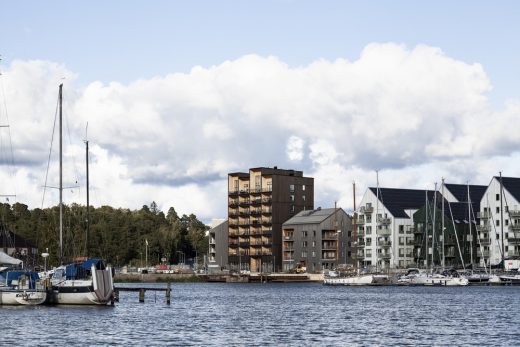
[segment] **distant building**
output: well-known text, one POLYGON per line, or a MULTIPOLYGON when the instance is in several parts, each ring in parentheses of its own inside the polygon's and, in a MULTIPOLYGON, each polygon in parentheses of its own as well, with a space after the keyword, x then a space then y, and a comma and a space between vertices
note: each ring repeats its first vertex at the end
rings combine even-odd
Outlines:
POLYGON ((279 271, 282 266, 282 224, 297 213, 304 210, 312 210, 314 206, 314 191, 313 178, 303 176, 302 171, 283 170, 276 167, 272 168, 259 167, 250 169, 248 173, 237 172, 228 174, 228 257, 230 268, 234 269, 249 270, 253 272, 264 271, 279 271))
POLYGON ((414 256, 413 214, 419 209, 425 205, 427 200, 431 200, 435 191, 406 189, 383 188, 369 187, 365 193, 357 210, 356 233, 358 238, 356 258, 359 266, 364 266, 379 270, 389 268, 405 268, 415 263, 414 256))
POLYGON ((477 230, 478 220, 477 215, 480 208, 480 202, 487 186, 480 185, 452 184, 444 183, 440 188, 436 201, 436 208, 431 200, 414 214, 414 258, 417 266, 424 267, 436 266, 453 266, 462 267, 461 257, 466 266, 478 263, 478 234, 477 230), (442 238, 442 193, 444 197, 444 224, 445 228, 444 237, 444 253, 442 238))
POLYGON ((13 257, 22 260, 26 264, 30 264, 34 265, 38 263, 38 259, 39 255, 37 246, 33 242, 22 237, 8 230, 2 225, 0 223, 0 250, 13 257))
POLYGON ((219 271, 223 268, 226 268, 228 265, 228 221, 226 220, 218 224, 209 230, 209 249, 208 270, 211 272, 215 271, 219 271))
POLYGON ((498 177, 493 177, 480 202, 480 225, 478 226, 480 242, 479 259, 480 266, 489 265, 499 265, 503 259, 520 257, 520 178, 506 177, 498 177))
POLYGON ((352 262, 350 241, 352 229, 352 221, 350 216, 341 208, 336 209, 332 208, 325 209, 317 208, 319 209, 302 211, 287 221, 283 225, 283 271, 288 271, 300 265, 306 267, 308 272, 316 272, 326 269, 332 269, 338 267, 339 264, 346 264, 352 262))

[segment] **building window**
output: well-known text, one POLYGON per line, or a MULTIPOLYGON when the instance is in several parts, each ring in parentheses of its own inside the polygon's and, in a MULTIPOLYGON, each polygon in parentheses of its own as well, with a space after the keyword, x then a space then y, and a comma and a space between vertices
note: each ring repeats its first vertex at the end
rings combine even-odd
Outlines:
POLYGON ((302 231, 303 237, 307 237, 307 231, 302 231))
POLYGON ((505 222, 505 226, 508 226, 509 224, 509 223, 508 219, 505 219, 504 222, 505 222))
POLYGON ((294 184, 292 184, 289 186, 289 190, 292 194, 295 190, 295 188, 294 184))
POLYGON ((500 194, 496 194, 496 201, 499 201, 500 199, 500 194))
POLYGON ((306 248, 307 246, 307 241, 302 241, 302 248, 306 248))
POLYGON ((307 251, 302 251, 301 255, 302 253, 301 257, 303 258, 306 258, 307 256, 307 251))
POLYGON ((404 225, 399 225, 399 234, 404 234, 404 225))
POLYGON ((306 198, 304 194, 302 197, 303 202, 304 201, 305 203, 306 198))
POLYGON ((290 210, 291 213, 294 213, 295 211, 295 206, 293 205, 291 205, 290 210))
POLYGON ((500 220, 496 220, 496 226, 500 226, 500 220))
POLYGON ((316 241, 312 241, 312 247, 316 247, 316 241))
POLYGON ((267 185, 267 189, 268 191, 272 191, 272 182, 268 182, 267 185))
POLYGON ((302 185, 302 191, 305 191, 306 187, 305 185, 302 185))
POLYGON ((295 201, 295 197, 292 193, 290 196, 290 201, 293 202, 295 201))
POLYGON ((315 251, 312 251, 312 257, 313 257, 317 256, 315 255, 315 251))
POLYGON ((500 213, 500 207, 497 206, 496 209, 496 213, 500 213))
POLYGON ((316 232, 317 231, 313 230, 313 237, 316 237, 316 232))
POLYGON ((256 177, 255 175, 255 189, 260 189, 261 187, 261 176, 257 175, 256 177))

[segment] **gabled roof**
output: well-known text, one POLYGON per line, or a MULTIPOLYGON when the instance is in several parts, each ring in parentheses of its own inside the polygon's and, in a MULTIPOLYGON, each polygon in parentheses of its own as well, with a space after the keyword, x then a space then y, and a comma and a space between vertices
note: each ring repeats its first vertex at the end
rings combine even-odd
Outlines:
POLYGON ((395 218, 412 218, 404 211, 407 209, 419 209, 425 205, 426 193, 429 201, 432 201, 434 196, 434 191, 428 190, 403 189, 393 188, 382 188, 370 187, 370 189, 374 195, 378 195, 381 202, 395 218), (380 193, 376 193, 378 189, 380 193))
MULTIPOLYGON (((467 197, 468 193, 468 185, 462 184, 444 184, 445 188, 448 189, 459 202, 466 202, 468 201, 467 197)), ((485 192, 488 187, 483 185, 469 185, 469 192, 470 198, 472 202, 480 202, 485 192)))
MULTIPOLYGON (((314 210, 308 210, 302 211, 297 214, 282 224, 284 225, 307 224, 318 224, 324 221, 328 218, 334 214, 334 208, 330 208, 324 209, 319 208, 314 210)), ((338 213, 344 212, 341 208, 337 208, 338 213)))
MULTIPOLYGON (((520 201, 520 178, 510 177, 502 177, 502 183, 504 188, 518 201, 520 201)), ((499 181, 500 183, 500 177, 498 176, 493 177, 499 181)))
POLYGON ((5 229, 1 224, 0 226, 0 247, 5 247, 10 248, 8 247, 23 248, 36 248, 33 242, 30 241, 10 231, 5 229))
MULTIPOLYGON (((463 223, 468 221, 468 202, 461 202, 449 203, 445 201, 445 216, 449 218, 453 217, 453 219, 456 224, 463 223), (451 210, 451 216, 450 213, 450 208, 451 210)), ((479 208, 479 202, 472 202, 472 213, 471 220, 476 220, 476 213, 479 208)), ((438 208, 440 209, 442 205, 438 204, 438 208)), ((447 223, 451 223, 451 221, 447 221, 447 223)))

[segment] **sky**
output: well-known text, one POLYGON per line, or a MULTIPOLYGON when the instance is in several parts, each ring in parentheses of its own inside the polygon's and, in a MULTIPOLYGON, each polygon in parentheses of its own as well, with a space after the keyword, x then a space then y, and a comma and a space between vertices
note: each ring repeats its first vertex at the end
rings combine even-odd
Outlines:
POLYGON ((227 216, 227 173, 263 166, 302 170, 306 176, 315 177, 315 206, 330 207, 336 200, 341 207, 352 209, 352 184, 355 180, 358 202, 368 186, 375 186, 377 169, 381 187, 430 189, 443 178, 452 183, 488 184, 493 175, 520 176, 519 154, 520 134, 514 128, 520 118, 520 22, 520 4, 516 1, 244 1, 120 1, 28 1, 4 2, 0 12, 1 125, 9 124, 10 128, 0 128, 0 194, 16 194, 16 200, 34 207, 57 205, 56 190, 42 186, 57 186, 56 138, 50 153, 59 83, 64 83, 65 155, 65 202, 85 203, 84 139, 88 137, 90 145, 91 204, 137 209, 154 201, 166 212, 171 205, 180 213, 193 213, 206 222, 227 216), (52 159, 46 181, 48 157, 52 159))

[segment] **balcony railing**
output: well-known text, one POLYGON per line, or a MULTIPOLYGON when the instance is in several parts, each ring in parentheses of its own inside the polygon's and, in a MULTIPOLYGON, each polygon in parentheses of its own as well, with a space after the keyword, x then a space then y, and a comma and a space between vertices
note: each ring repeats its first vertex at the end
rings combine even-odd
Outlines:
POLYGON ((507 252, 509 257, 516 257, 520 256, 520 251, 518 250, 513 250, 515 249, 511 250, 511 249, 507 251, 509 252, 507 252))
POLYGON ((478 232, 485 232, 490 230, 490 226, 489 224, 486 224, 482 225, 477 225, 476 228, 478 232))
POLYGON ((391 219, 390 218, 382 217, 378 217, 377 220, 378 224, 385 225, 389 225, 391 223, 391 219))
POLYGON ((371 206, 361 206, 360 209, 360 213, 365 213, 369 214, 373 212, 374 208, 371 206))
POLYGON ((391 247, 391 241, 380 241, 379 244, 380 247, 386 248, 391 247))
POLYGON ((356 225, 364 225, 365 223, 365 222, 364 218, 357 218, 356 221, 356 225))
POLYGON ((391 257, 392 256, 388 253, 378 253, 377 257, 380 259, 390 259, 391 257))
POLYGON ((477 218, 482 219, 487 219, 491 217, 491 215, 490 211, 481 211, 477 212, 477 218))
POLYGON ((520 218, 520 210, 509 210, 508 212, 510 217, 513 218, 520 218))
POLYGON ((514 231, 512 232, 520 231, 520 224, 510 224, 509 226, 509 230, 514 231))
POLYGON ((376 230, 376 234, 379 236, 390 236, 391 234, 391 229, 387 228, 381 228, 383 229, 378 229, 376 230))
POLYGON ((491 240, 487 238, 484 238, 480 239, 480 244, 484 246, 490 245, 491 244, 491 240))

